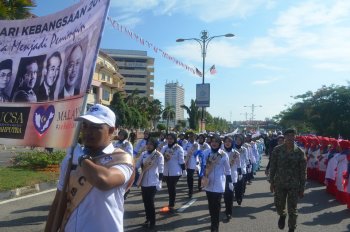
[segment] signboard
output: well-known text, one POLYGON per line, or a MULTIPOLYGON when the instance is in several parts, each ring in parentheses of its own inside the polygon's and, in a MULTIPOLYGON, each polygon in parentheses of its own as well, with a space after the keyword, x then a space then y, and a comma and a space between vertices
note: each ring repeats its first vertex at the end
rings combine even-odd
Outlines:
POLYGON ((208 83, 204 83, 206 84, 197 84, 196 87, 196 105, 199 107, 209 107, 210 105, 210 84, 208 83))
POLYGON ((102 32, 110 0, 85 0, 64 10, 48 16, 22 20, 0 21, 0 144, 66 148, 71 145, 77 124, 74 119, 82 113, 85 94, 91 83, 102 32))

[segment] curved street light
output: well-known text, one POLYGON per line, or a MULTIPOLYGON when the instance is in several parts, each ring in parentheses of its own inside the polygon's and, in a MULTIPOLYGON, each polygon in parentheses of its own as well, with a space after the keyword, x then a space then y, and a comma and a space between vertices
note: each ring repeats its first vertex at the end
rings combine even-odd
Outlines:
MULTIPOLYGON (((209 37, 208 34, 209 33, 205 30, 201 31, 201 37, 199 38, 188 38, 184 39, 182 38, 176 39, 176 42, 183 42, 187 40, 193 40, 197 41, 200 45, 202 54, 202 84, 204 84, 205 72, 205 61, 207 50, 208 45, 211 40, 215 38, 222 37, 234 37, 234 34, 230 33, 229 33, 222 35, 218 35, 209 37)), ((202 107, 201 117, 201 121, 200 130, 202 133, 204 118, 204 108, 206 107, 202 107)))

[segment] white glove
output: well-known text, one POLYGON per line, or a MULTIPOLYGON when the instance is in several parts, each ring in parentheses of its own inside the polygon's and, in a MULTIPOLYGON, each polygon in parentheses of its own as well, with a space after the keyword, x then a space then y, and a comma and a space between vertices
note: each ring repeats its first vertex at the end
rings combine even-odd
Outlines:
POLYGON ((187 171, 185 170, 183 170, 182 175, 182 177, 187 177, 187 171))
MULTIPOLYGON (((73 151, 73 155, 72 164, 74 165, 78 165, 78 161, 80 156, 84 154, 84 153, 81 146, 79 145, 81 144, 77 144, 73 151)), ((67 149, 67 153, 70 157, 71 153, 71 150, 72 148, 71 147, 67 149)))
POLYGON ((232 182, 230 182, 229 184, 229 188, 232 192, 234 188, 234 187, 232 182))
POLYGON ((161 190, 162 188, 162 181, 159 181, 157 185, 156 186, 157 191, 161 190))

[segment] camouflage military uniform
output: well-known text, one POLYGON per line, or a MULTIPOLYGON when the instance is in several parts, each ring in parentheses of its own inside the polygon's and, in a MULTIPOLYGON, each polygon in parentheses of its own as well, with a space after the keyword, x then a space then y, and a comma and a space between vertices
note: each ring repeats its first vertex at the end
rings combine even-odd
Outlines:
POLYGON ((280 216, 285 216, 286 214, 285 210, 286 200, 288 205, 288 213, 289 217, 288 221, 288 225, 290 229, 296 229, 297 211, 297 204, 298 200, 299 192, 304 192, 304 188, 306 179, 306 158, 304 152, 300 148, 295 145, 293 151, 287 151, 286 143, 281 145, 276 146, 272 153, 273 154, 271 159, 270 166, 270 173, 271 185, 275 187, 275 192, 274 199, 277 212, 280 216))

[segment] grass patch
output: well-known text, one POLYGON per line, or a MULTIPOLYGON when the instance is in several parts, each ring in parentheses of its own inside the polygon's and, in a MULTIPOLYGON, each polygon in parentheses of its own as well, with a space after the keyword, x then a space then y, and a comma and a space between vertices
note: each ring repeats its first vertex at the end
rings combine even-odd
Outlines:
POLYGON ((31 170, 26 168, 16 167, 6 167, 4 168, 0 167, 0 191, 4 191, 9 190, 16 188, 32 185, 43 182, 55 181, 58 180, 59 174, 58 172, 47 172, 31 170))

